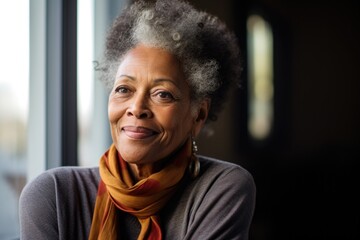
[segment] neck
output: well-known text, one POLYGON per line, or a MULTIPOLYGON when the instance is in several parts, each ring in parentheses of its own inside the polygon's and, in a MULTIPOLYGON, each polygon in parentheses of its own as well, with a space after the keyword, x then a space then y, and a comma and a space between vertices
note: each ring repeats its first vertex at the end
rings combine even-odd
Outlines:
POLYGON ((138 181, 148 177, 153 174, 160 171, 163 167, 164 164, 160 163, 142 164, 129 164, 132 175, 134 179, 134 180, 138 181))
MULTIPOLYGON (((185 147, 186 148, 189 146, 185 146, 186 142, 183 145, 182 143, 178 149, 177 149, 169 156, 161 160, 152 163, 144 164, 129 164, 131 173, 134 180, 137 181, 147 178, 151 175, 160 171, 169 163, 169 160, 171 162, 174 157, 185 147)), ((188 154, 189 153, 185 153, 186 158, 188 154)))

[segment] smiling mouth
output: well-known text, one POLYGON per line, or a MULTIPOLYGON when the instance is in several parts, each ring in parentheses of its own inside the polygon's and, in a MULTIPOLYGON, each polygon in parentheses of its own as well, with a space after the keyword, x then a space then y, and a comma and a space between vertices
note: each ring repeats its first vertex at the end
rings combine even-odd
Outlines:
POLYGON ((151 129, 143 127, 127 126, 125 127, 123 127, 122 130, 129 138, 136 139, 145 139, 153 136, 158 134, 159 133, 151 129))

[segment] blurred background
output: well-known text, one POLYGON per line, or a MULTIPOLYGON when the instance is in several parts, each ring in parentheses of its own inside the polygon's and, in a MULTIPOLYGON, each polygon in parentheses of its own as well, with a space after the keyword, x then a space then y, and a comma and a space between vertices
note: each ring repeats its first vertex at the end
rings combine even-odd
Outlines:
MULTIPOLYGON (((198 140, 200 153, 242 165, 253 174, 257 187, 257 203, 249 238, 254 240, 285 239, 360 239, 359 173, 360 125, 360 24, 359 6, 355 0, 332 1, 228 0, 190 0, 193 5, 218 16, 237 34, 242 52, 243 71, 240 88, 232 90, 225 108, 217 122, 211 124, 198 140)), ((113 19, 129 0, 14 0, 0 2, 0 22, 2 34, 0 42, 0 239, 19 238, 18 199, 21 191, 25 184, 46 169, 66 165, 94 166, 111 142, 107 121, 107 95, 94 70, 103 50, 105 34, 113 19)))

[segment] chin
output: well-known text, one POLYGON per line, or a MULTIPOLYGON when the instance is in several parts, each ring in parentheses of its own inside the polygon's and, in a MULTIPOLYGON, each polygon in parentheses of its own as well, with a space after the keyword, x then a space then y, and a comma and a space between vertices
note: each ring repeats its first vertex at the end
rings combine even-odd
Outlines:
POLYGON ((125 148, 121 149, 121 147, 119 152, 125 162, 132 164, 145 164, 151 162, 154 158, 154 154, 149 153, 151 152, 144 151, 144 148, 138 149, 140 148, 128 147, 130 148, 125 148))

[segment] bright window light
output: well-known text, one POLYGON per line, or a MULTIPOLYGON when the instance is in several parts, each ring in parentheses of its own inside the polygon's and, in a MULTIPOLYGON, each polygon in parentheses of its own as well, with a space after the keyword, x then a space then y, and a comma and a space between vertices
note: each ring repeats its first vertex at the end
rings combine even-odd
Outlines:
POLYGON ((18 208, 18 201, 20 193, 26 181, 26 163, 28 111, 29 85, 29 0, 13 0, 9 1, 0 1, 0 27, 1 31, 0 46, 0 51, 1 55, 0 60, 0 193, 0 239, 16 239, 19 235, 18 208))
POLYGON ((249 98, 249 107, 248 130, 251 137, 255 140, 265 140, 271 132, 273 121, 273 60, 273 39, 271 27, 263 18, 257 15, 251 15, 248 19, 247 24, 248 40, 248 64, 249 82, 248 86, 249 98))
POLYGON ((77 90, 78 110, 79 142, 78 144, 79 160, 79 165, 87 165, 91 163, 87 162, 94 157, 88 155, 91 153, 91 130, 93 115, 94 83, 94 72, 93 68, 94 50, 94 16, 93 12, 94 2, 90 0, 78 0, 78 40, 77 44, 78 54, 77 52, 78 76, 77 90))

